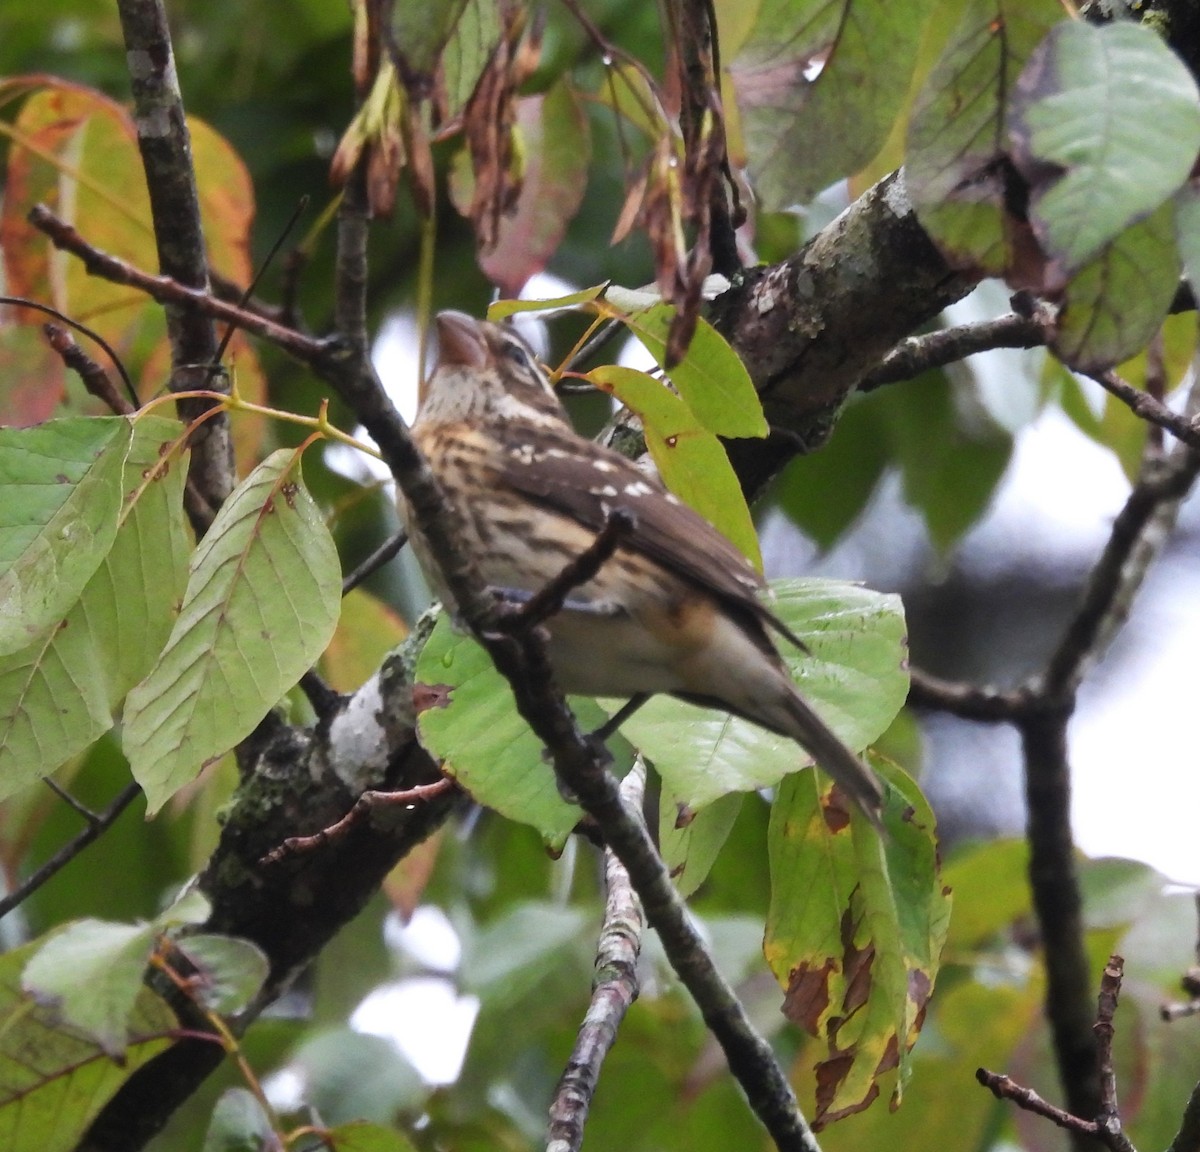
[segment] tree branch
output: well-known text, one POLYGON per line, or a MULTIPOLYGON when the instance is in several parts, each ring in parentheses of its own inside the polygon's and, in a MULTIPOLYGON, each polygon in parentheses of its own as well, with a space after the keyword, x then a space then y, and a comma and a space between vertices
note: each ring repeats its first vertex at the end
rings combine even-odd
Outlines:
MULTIPOLYGON (((636 970, 646 918, 627 871, 611 849, 606 849, 604 860, 607 897, 603 925, 598 943, 591 1001, 549 1111, 550 1120, 546 1152, 578 1152, 582 1143, 585 1124, 604 1060, 615 1041, 622 1020, 638 994, 639 984, 636 970)), ((635 810, 641 807, 646 777, 646 767, 639 759, 622 782, 620 790, 624 803, 635 810)))
MULTIPOLYGON (((164 276, 204 293, 208 287, 208 270, 188 131, 165 10, 161 0, 117 0, 132 89, 137 137, 148 188, 159 265, 164 276)), ((172 350, 171 390, 176 392, 210 388, 226 391, 230 384, 216 361, 217 343, 212 324, 192 309, 167 307, 167 328, 172 350)), ((194 439, 189 472, 207 503, 218 508, 232 489, 236 477, 228 421, 224 414, 203 422, 194 439)), ((180 401, 181 417, 189 423, 212 406, 209 401, 180 401)))
POLYGON ((1096 1112, 1065 1111, 1047 1102, 1037 1092, 1018 1084, 1010 1078, 981 1068, 976 1071, 976 1079, 999 1099, 1009 1099, 1025 1110, 1048 1119, 1070 1133, 1073 1146, 1092 1149, 1098 1142, 1113 1152, 1137 1152, 1123 1131, 1117 1108, 1115 1074, 1112 1055, 1113 1024, 1123 972, 1123 959, 1115 954, 1110 957, 1102 978, 1094 1027, 1098 1040, 1096 1074, 1100 1087, 1096 1112), (1083 1115, 1096 1115, 1094 1120, 1084 1120, 1083 1115))
POLYGON ((791 457, 820 445, 829 435, 843 400, 895 345, 973 289, 976 279, 950 269, 917 221, 900 172, 894 172, 869 190, 791 259, 771 267, 749 270, 738 284, 715 301, 709 318, 740 355, 761 395, 769 426, 794 433, 762 440, 732 440, 727 443, 730 459, 748 495, 754 497, 791 457))
POLYGON ((1013 312, 988 321, 945 329, 903 340, 884 356, 879 365, 868 373, 859 386, 859 392, 872 391, 884 385, 912 378, 931 369, 945 366, 976 354, 1001 348, 1027 349, 1044 346, 1047 338, 1045 325, 1038 319, 1013 312))
POLYGON ((1167 431, 1189 447, 1200 449, 1200 428, 1194 420, 1174 412, 1153 395, 1134 387, 1123 379, 1113 370, 1088 376, 1128 407, 1133 413, 1151 424, 1167 431))

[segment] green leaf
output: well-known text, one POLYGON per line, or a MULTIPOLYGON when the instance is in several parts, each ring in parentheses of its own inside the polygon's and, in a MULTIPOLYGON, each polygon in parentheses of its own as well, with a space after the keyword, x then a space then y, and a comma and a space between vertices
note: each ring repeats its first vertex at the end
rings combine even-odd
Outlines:
POLYGON ((647 446, 665 485, 736 545, 761 571, 762 563, 756 529, 739 482, 721 442, 702 426, 686 403, 655 378, 637 370, 609 364, 592 370, 586 376, 599 388, 613 395, 641 418, 647 446))
POLYGON ((264 985, 271 969, 269 960, 259 947, 248 940, 215 934, 188 935, 177 941, 177 947, 197 966, 200 982, 193 988, 197 1000, 208 1009, 224 1015, 235 1013, 248 1006, 264 985))
POLYGON ((769 965, 786 990, 784 1013, 826 1044, 825 1056, 817 1062, 817 1124, 824 1124, 866 1107, 875 1096, 881 1074, 900 1065, 893 1086, 893 1102, 898 1102, 908 1073, 909 1053, 932 990, 948 925, 949 900, 939 878, 933 816, 916 785, 895 767, 877 760, 874 765, 889 785, 883 817, 889 834, 883 842, 857 811, 849 824, 829 820, 815 778, 808 773, 792 775, 781 784, 773 806, 769 842, 773 893, 763 948, 769 965))
MULTIPOLYGON (((498 6, 491 0, 467 0, 441 57, 446 98, 446 119, 452 119, 462 112, 474 91, 485 67, 500 39, 501 29, 498 6)), ((420 4, 411 4, 412 11, 418 13, 422 10, 420 4)))
POLYGON ((1099 26, 1081 21, 1066 21, 1054 27, 1032 56, 1018 80, 1011 106, 1009 129, 1017 163, 1030 185, 1030 220, 1045 252, 1066 276, 1082 268, 1131 225, 1151 214, 1185 183, 1200 148, 1200 94, 1189 71, 1155 31, 1126 20, 1099 26))
POLYGON ((855 397, 849 402, 839 417, 835 433, 819 451, 800 456, 791 461, 773 489, 772 496, 789 518, 823 549, 832 547, 865 508, 890 460, 887 423, 876 397, 855 397))
POLYGON ((165 461, 160 450, 182 430, 177 422, 150 416, 138 419, 116 495, 123 501, 114 520, 117 529, 111 547, 64 618, 32 645, 0 658, 0 797, 9 795, 59 768, 113 726, 115 710, 131 688, 146 674, 166 641, 186 579, 188 545, 181 504, 187 461, 165 461))
POLYGON ((1014 923, 1031 915, 1031 897, 1028 879, 1029 847, 1024 840, 1009 839, 967 848, 946 865, 944 876, 947 885, 954 893, 956 906, 947 942, 947 959, 961 961, 963 957, 969 958, 997 935, 1008 930, 1014 923))
POLYGON ((984 514, 1012 456, 1013 436, 996 424, 980 403, 971 386, 952 382, 943 372, 929 372, 874 399, 902 473, 904 498, 920 512, 935 546, 945 552, 984 514))
POLYGON ((780 209, 808 201, 825 186, 862 168, 881 148, 906 97, 921 32, 932 5, 929 1, 900 4, 879 0, 763 0, 756 26, 731 68, 754 187, 766 209, 780 209))
POLYGON ((139 991, 133 1012, 127 1017, 127 1045, 118 1063, 93 1039, 60 1022, 54 1009, 35 1002, 21 990, 22 972, 39 945, 34 943, 0 956, 0 1146, 7 1152, 73 1152, 97 1114, 141 1066, 170 1046, 169 1034, 178 1024, 165 1002, 145 988, 139 991))
MULTIPOLYGON (((667 371, 671 381, 700 424, 714 434, 726 437, 766 437, 768 428, 760 400, 744 364, 722 336, 701 317, 684 359, 667 371)), ((675 312, 671 305, 661 303, 644 310, 625 313, 605 308, 606 300, 599 305, 601 311, 621 320, 641 341, 659 365, 665 369, 667 338, 675 312)))
POLYGON ((1006 102, 1017 77, 1036 45, 1065 14, 1056 0, 967 0, 948 4, 939 19, 948 22, 960 14, 951 36, 915 103, 909 127, 905 169, 906 179, 919 219, 936 243, 956 263, 999 276, 1017 262, 1023 227, 1008 213, 1002 172, 1007 159, 1006 102))
POLYGON ((1192 179, 1179 193, 1176 200, 1176 224, 1179 249, 1187 278, 1195 294, 1200 295, 1200 180, 1192 179))
POLYGON ((132 422, 124 417, 63 419, 24 429, 0 429, 0 487, 7 493, 0 519, 0 655, 24 649, 61 621, 110 549, 116 534, 121 500, 121 476, 133 431, 132 422))
POLYGON ((151 814, 201 769, 251 733, 264 716, 316 661, 334 633, 340 602, 340 576, 336 551, 327 528, 301 480, 298 454, 282 448, 257 467, 227 500, 194 555, 182 610, 159 662, 128 697, 123 743, 134 775, 145 791, 151 814))
POLYGON ((1075 369, 1087 373, 1102 371, 1138 352, 1151 340, 1164 320, 1175 293, 1182 268, 1175 240, 1174 202, 1168 200, 1147 218, 1129 227, 1078 272, 1067 285, 1051 345, 1058 356, 1075 369))
POLYGON ((111 1056, 119 1056, 125 1049, 131 1019, 156 935, 153 925, 129 925, 91 919, 75 922, 55 934, 41 946, 25 968, 22 980, 23 991, 55 1006, 64 1023, 96 1041, 111 1056))
POLYGON ((501 299, 488 306, 487 317, 489 321, 498 322, 518 313, 535 312, 548 312, 571 309, 594 302, 604 294, 608 287, 606 282, 567 295, 541 300, 527 300, 501 299))
MULTIPOLYGON (((810 579, 773 582, 773 610, 809 646, 809 654, 786 649, 782 654, 801 692, 839 737, 852 748, 861 749, 883 732, 904 703, 908 690, 906 634, 901 599, 843 582, 810 579)), ((740 719, 664 697, 655 697, 623 724, 622 733, 652 761, 674 799, 698 811, 727 793, 754 790, 771 785, 813 761, 795 742, 740 719)))
POLYGON ((404 83, 417 97, 431 95, 435 72, 442 52, 467 5, 468 0, 395 0, 390 6, 388 30, 388 47, 395 60, 404 83))
POLYGON ((255 1095, 243 1087, 226 1090, 217 1101, 204 1141, 202 1152, 258 1152, 269 1147, 274 1135, 270 1120, 255 1095))
POLYGON ((366 1120, 385 1124, 398 1114, 420 1108, 429 1094, 418 1073, 391 1041, 378 1036, 362 1034, 345 1027, 321 1033, 305 1042, 293 1058, 304 1080, 306 1103, 329 1124, 338 1124, 366 1120))
POLYGON ((731 832, 744 800, 743 793, 729 793, 699 811, 694 811, 664 791, 660 797, 658 834, 660 851, 680 894, 686 898, 692 895, 706 879, 731 832))
MULTIPOLYGON (((456 634, 443 613, 417 660, 415 698, 427 704, 417 717, 418 736, 426 750, 444 761, 443 769, 480 803, 537 829, 551 848, 559 851, 581 816, 579 808, 562 800, 541 743, 518 713, 508 683, 495 669, 487 652, 470 638, 456 634)), ((574 697, 570 703, 582 728, 592 730, 604 722, 606 715, 593 701, 574 697)))
POLYGON ((333 1152, 415 1152, 415 1147, 408 1139, 393 1129, 360 1121, 339 1126, 328 1131, 325 1136, 333 1152))
POLYGON ((543 268, 560 245, 568 224, 578 210, 586 188, 590 155, 589 122, 571 84, 564 78, 543 95, 524 97, 518 101, 515 127, 524 164, 520 189, 513 212, 500 217, 496 246, 480 254, 480 267, 504 294, 516 296, 529 278, 543 268))

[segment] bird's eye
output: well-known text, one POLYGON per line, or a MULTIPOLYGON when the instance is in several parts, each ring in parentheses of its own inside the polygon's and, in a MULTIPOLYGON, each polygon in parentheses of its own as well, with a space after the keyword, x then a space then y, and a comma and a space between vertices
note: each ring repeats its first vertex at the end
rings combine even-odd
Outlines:
POLYGON ((529 353, 523 346, 514 341, 504 341, 502 355, 515 365, 528 371, 532 367, 529 353))

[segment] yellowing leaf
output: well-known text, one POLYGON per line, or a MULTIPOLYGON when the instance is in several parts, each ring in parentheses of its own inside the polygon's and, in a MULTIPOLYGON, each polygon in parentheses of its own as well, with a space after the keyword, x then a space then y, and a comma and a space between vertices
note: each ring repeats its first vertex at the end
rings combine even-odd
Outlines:
POLYGON ((737 478, 720 441, 702 426, 688 406, 661 382, 637 370, 618 366, 601 366, 586 375, 600 389, 612 394, 641 418, 648 448, 667 487, 718 529, 761 570, 762 562, 753 521, 737 478))

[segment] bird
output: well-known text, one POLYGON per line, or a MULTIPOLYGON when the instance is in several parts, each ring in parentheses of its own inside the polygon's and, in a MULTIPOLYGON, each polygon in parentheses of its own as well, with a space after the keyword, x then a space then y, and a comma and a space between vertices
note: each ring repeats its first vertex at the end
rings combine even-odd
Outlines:
MULTIPOLYGON (((799 692, 772 640, 772 632, 803 648, 803 643, 766 607, 767 583, 751 562, 713 526, 628 458, 575 432, 548 376, 526 344, 512 329, 448 310, 436 316, 439 353, 410 430, 460 524, 463 541, 488 586, 503 600, 528 600, 593 544, 615 514, 623 518, 616 548, 591 579, 570 590, 561 609, 546 621, 548 663, 562 693, 639 701, 662 693, 731 713, 796 741, 879 827, 884 791, 876 774, 837 737, 799 692)), ((452 614, 456 608, 427 543, 412 524, 402 493, 398 498, 414 552, 431 587, 452 614)))

